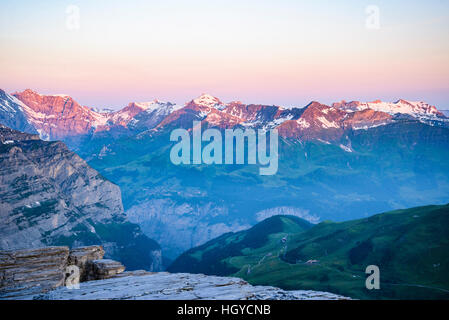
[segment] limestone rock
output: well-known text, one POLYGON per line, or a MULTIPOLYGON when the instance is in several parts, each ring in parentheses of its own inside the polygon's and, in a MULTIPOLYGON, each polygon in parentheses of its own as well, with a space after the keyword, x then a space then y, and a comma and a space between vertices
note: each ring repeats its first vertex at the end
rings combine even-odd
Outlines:
POLYGON ((64 284, 64 272, 67 265, 67 260, 69 253, 69 247, 48 247, 44 248, 13 251, 0 251, 0 299, 9 297, 11 298, 48 291, 64 284))
POLYGON ((110 278, 124 271, 125 267, 119 262, 109 259, 99 259, 97 260, 88 261, 88 271, 87 275, 89 280, 97 280, 110 278))
POLYGON ((127 272, 123 272, 126 268, 119 262, 108 259, 89 259, 102 256, 104 252, 101 246, 80 247, 69 251, 69 247, 51 247, 27 250, 7 251, 0 251, 0 299, 48 299, 52 300, 81 299, 155 299, 228 299, 232 300, 246 299, 346 299, 345 297, 325 292, 295 290, 297 291, 286 291, 278 288, 265 286, 252 286, 242 279, 195 274, 158 272, 151 272, 142 270, 127 272), (95 280, 79 283, 79 289, 64 287, 66 268, 71 265, 77 265, 86 280, 95 280))
MULTIPOLYGON (((102 259, 104 255, 104 249, 100 246, 91 246, 75 248, 69 251, 69 247, 49 247, 43 248, 11 251, 0 251, 0 299, 26 299, 37 294, 41 294, 66 284, 65 281, 71 272, 66 268, 69 266, 76 266, 79 268, 80 282, 110 278, 124 271, 125 267, 119 262, 108 259, 102 259)), ((144 271, 134 273, 137 275, 148 274, 144 271)))
POLYGON ((60 300, 73 300, 118 299, 141 300, 183 300, 202 299, 225 300, 327 300, 350 299, 346 297, 326 292, 300 290, 288 291, 273 287, 263 286, 252 286, 242 279, 194 274, 187 274, 183 273, 173 274, 164 272, 156 273, 136 272, 130 273, 126 272, 119 276, 103 280, 85 282, 80 284, 80 288, 76 290, 70 290, 64 287, 52 291, 40 296, 39 299, 60 300))
POLYGON ((102 259, 105 253, 101 246, 86 246, 77 248, 71 250, 68 259, 68 264, 77 266, 80 270, 80 281, 92 280, 89 274, 90 268, 89 262, 92 260, 97 260, 102 259))

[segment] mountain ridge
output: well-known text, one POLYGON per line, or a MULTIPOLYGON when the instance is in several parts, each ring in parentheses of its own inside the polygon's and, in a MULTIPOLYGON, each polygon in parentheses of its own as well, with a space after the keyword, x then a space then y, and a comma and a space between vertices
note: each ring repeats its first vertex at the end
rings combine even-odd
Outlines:
MULTIPOLYGON (((33 129, 40 134, 41 138, 48 140, 69 139, 80 136, 90 136, 116 130, 115 135, 132 135, 149 129, 158 130, 175 127, 190 128, 192 120, 199 120, 208 126, 222 128, 247 127, 260 128, 265 130, 277 128, 281 136, 305 139, 337 140, 347 128, 362 129, 394 122, 401 116, 407 116, 429 124, 447 125, 449 121, 444 114, 435 107, 423 102, 413 102, 402 99, 392 103, 377 100, 372 102, 344 101, 334 103, 330 106, 313 101, 302 108, 285 108, 281 106, 248 104, 237 102, 224 103, 219 99, 209 94, 203 94, 182 105, 154 100, 145 103, 131 102, 119 111, 101 112, 92 107, 81 106, 69 95, 43 95, 29 89, 9 95, 1 90, 0 103, 4 112, 14 98, 20 102, 22 115, 29 125, 13 125, 14 129, 28 132, 33 129)), ((0 121, 7 122, 7 113, 2 117, 0 112, 0 121)), ((14 121, 8 120, 8 124, 14 124, 14 121)))

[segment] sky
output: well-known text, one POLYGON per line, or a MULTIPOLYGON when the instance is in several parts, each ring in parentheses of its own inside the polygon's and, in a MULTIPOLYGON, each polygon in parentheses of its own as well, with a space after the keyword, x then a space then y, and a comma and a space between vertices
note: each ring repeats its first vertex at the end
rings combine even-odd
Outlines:
POLYGON ((338 1, 240 0, 138 1, 70 0, 47 1, 1 0, 0 8, 0 88, 12 92, 30 88, 44 94, 68 94, 80 103, 91 107, 119 109, 132 101, 142 102, 155 99, 183 103, 203 93, 210 93, 225 102, 238 100, 248 103, 260 103, 302 107, 312 100, 327 103, 343 100, 372 101, 378 99, 389 101, 400 99, 425 101, 443 109, 449 109, 449 0, 412 1, 392 0, 386 1, 342 0, 338 1))

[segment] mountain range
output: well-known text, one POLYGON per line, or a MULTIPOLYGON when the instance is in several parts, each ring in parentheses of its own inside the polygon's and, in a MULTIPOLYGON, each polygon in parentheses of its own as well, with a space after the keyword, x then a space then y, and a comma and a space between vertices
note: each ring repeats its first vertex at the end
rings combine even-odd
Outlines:
POLYGON ((76 137, 83 138, 99 135, 103 132, 112 132, 118 135, 130 135, 150 129, 159 130, 168 127, 180 127, 191 128, 193 120, 200 120, 208 126, 223 128, 232 128, 237 126, 270 129, 276 128, 282 137, 298 138, 302 140, 323 139, 334 141, 339 139, 347 129, 358 130, 387 124, 406 119, 414 119, 434 125, 447 126, 449 119, 435 107, 423 102, 412 102, 401 99, 393 103, 379 101, 367 102, 351 101, 334 103, 330 106, 314 101, 301 108, 294 107, 290 108, 272 105, 246 104, 239 101, 224 103, 219 99, 208 94, 203 94, 182 106, 172 103, 155 100, 148 102, 132 102, 119 111, 104 111, 80 105, 72 97, 63 94, 43 95, 29 89, 22 92, 16 92, 10 95, 0 89, 0 120, 13 129, 33 133, 38 132, 43 140, 62 140, 76 137))
POLYGON ((119 111, 103 111, 81 105, 67 95, 42 95, 31 90, 9 94, 0 90, 0 122, 14 129, 35 134, 46 140, 62 140, 100 174, 120 187, 126 215, 131 222, 138 224, 145 234, 159 243, 165 256, 172 259, 189 249, 228 232, 243 230, 268 217, 279 214, 294 215, 314 223, 328 219, 339 221, 367 217, 373 213, 434 203, 445 204, 449 195, 449 119, 435 107, 423 102, 413 102, 402 99, 392 103, 377 101, 369 102, 343 101, 329 105, 313 102, 302 108, 242 103, 237 101, 226 103, 208 94, 204 94, 182 105, 155 100, 142 103, 132 102, 119 111), (202 128, 214 127, 219 129, 238 128, 277 129, 279 133, 279 168, 276 176, 260 177, 257 166, 241 165, 172 165, 169 154, 172 143, 169 138, 172 129, 181 128, 191 129, 193 120, 202 121, 202 128))

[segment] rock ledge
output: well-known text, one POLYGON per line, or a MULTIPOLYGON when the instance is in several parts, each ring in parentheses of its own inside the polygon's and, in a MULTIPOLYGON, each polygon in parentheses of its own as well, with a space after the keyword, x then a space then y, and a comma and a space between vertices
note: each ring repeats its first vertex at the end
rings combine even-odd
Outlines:
POLYGON ((199 299, 212 300, 346 300, 350 298, 326 292, 300 290, 288 291, 273 287, 265 286, 252 286, 242 279, 226 277, 210 276, 199 274, 190 274, 180 273, 176 274, 163 272, 154 273, 139 271, 141 272, 125 272, 114 278, 81 283, 79 289, 69 289, 62 287, 39 296, 33 297, 37 299, 60 300, 97 300, 101 299, 122 300, 195 300, 199 299))

